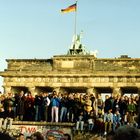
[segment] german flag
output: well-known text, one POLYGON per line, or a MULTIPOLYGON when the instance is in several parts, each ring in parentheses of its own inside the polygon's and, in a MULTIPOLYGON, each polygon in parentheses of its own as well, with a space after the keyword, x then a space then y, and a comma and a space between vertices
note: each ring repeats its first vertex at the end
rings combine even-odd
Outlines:
POLYGON ((61 12, 64 13, 72 12, 76 11, 77 7, 77 4, 76 3, 64 9, 61 9, 61 12))

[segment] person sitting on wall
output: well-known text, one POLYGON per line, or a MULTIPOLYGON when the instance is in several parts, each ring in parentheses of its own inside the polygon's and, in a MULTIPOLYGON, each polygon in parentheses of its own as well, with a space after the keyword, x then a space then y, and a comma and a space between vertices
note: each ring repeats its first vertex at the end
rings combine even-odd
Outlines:
POLYGON ((4 109, 2 104, 0 102, 0 130, 2 128, 3 122, 4 118, 3 120, 4 116, 4 109))
POLYGON ((94 125, 95 125, 96 117, 95 111, 92 110, 88 116, 88 131, 91 132, 92 132, 94 125))
POLYGON ((108 135, 106 134, 112 131, 113 117, 112 109, 111 109, 107 112, 109 113, 104 114, 104 117, 105 129, 104 135, 108 135))
POLYGON ((14 117, 15 119, 14 112, 11 106, 10 105, 6 111, 4 111, 4 121, 2 127, 4 129, 11 129, 12 124, 14 117))
POLYGON ((64 135, 65 140, 71 140, 71 138, 70 134, 66 133, 64 135))
POLYGON ((81 111, 76 121, 76 130, 79 131, 80 129, 81 133, 82 133, 84 129, 84 125, 85 119, 83 111, 81 111))
POLYGON ((4 118, 10 118, 14 119, 15 117, 14 112, 11 106, 9 106, 7 111, 4 111, 4 118))
POLYGON ((116 110, 116 111, 113 115, 113 131, 117 130, 115 129, 118 128, 120 125, 121 127, 121 116, 118 110, 116 110))

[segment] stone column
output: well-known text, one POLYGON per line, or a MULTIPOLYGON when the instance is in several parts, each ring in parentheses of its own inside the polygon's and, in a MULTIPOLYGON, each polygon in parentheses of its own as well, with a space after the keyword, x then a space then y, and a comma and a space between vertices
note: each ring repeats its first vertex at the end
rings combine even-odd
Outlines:
POLYGON ((86 90, 87 95, 93 94, 93 88, 87 88, 87 92, 86 90))
POLYGON ((86 94, 87 92, 87 95, 93 94, 95 98, 97 96, 97 92, 95 88, 94 87, 90 87, 89 89, 88 87, 86 94))
POLYGON ((67 93, 67 90, 63 88, 61 88, 60 87, 59 92, 61 92, 61 94, 67 93))
POLYGON ((138 91, 137 93, 140 97, 140 87, 138 87, 138 91))
POLYGON ((9 86, 4 86, 4 93, 7 94, 5 93, 10 93, 11 91, 11 87, 9 86))
POLYGON ((59 93, 60 89, 60 87, 55 87, 54 86, 53 91, 56 91, 57 95, 59 93))
POLYGON ((35 87, 28 87, 28 90, 31 92, 32 96, 35 96, 36 92, 35 91, 35 87))
POLYGON ((115 96, 122 95, 122 91, 120 87, 114 87, 113 90, 112 95, 115 96))

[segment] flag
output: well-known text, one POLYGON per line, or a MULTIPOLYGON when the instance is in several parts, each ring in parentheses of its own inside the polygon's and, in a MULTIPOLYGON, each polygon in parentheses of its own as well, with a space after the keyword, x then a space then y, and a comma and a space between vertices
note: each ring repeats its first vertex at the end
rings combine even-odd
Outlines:
POLYGON ((64 13, 72 12, 76 11, 77 7, 77 4, 76 3, 64 9, 61 9, 61 12, 64 13))

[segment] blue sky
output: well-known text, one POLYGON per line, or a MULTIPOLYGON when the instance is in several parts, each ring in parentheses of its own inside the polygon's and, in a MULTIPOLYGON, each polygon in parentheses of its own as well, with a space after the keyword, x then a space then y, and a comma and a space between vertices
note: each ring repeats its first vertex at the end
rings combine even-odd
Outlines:
MULTIPOLYGON (((59 11, 75 3, 75 0, 0 0, 0 70, 3 71, 6 67, 6 63, 5 59, 28 58, 50 58, 54 55, 66 54, 71 44, 72 37, 74 32, 74 12, 63 14, 59 11)), ((118 57, 123 54, 127 54, 131 57, 139 58, 140 46, 140 0, 78 0, 77 21, 77 33, 83 31, 83 35, 82 42, 86 47, 88 51, 98 50, 98 58, 111 58, 118 57)), ((2 81, 2 77, 0 80, 0 86, 2 81)))

